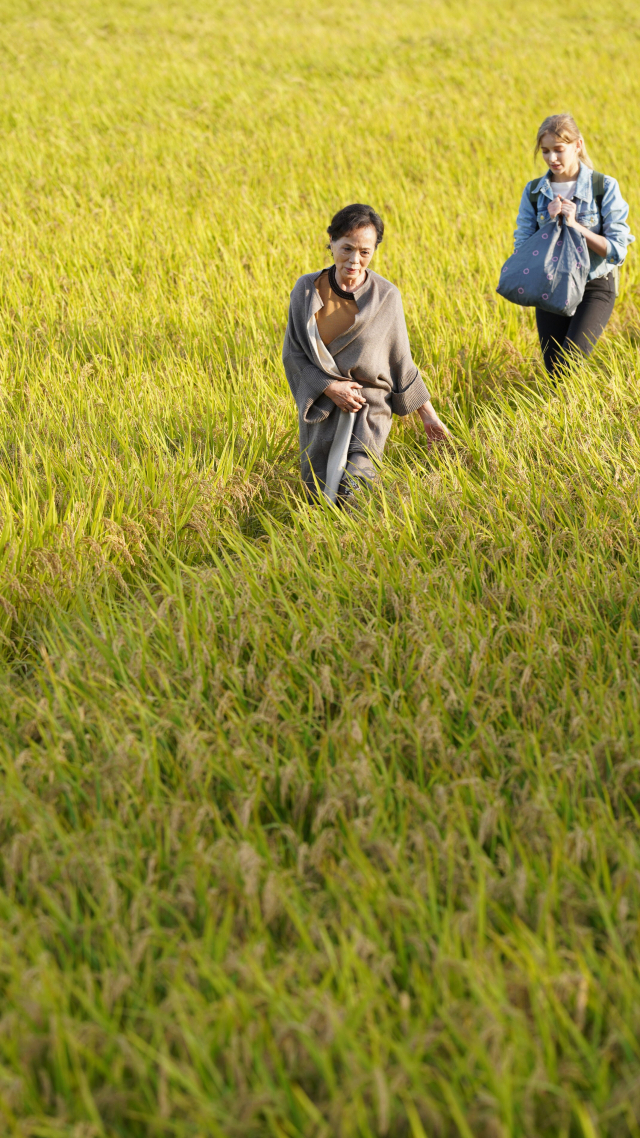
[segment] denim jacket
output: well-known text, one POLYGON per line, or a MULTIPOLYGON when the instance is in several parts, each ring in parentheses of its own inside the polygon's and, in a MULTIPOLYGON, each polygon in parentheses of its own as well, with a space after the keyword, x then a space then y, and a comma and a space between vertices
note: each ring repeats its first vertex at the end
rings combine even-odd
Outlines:
MULTIPOLYGON (((589 280, 607 276, 616 267, 622 264, 626 256, 627 246, 635 240, 627 223, 629 208, 621 195, 617 181, 613 177, 605 176, 600 219, 592 188, 592 170, 581 162, 575 194, 576 206, 576 219, 581 225, 605 236, 607 243, 606 257, 601 256, 589 249, 590 265, 589 280)), ((514 250, 535 233, 537 228, 549 221, 548 207, 555 195, 548 171, 545 175, 528 183, 523 192, 514 235, 514 250), (539 192, 537 216, 529 198, 530 187, 539 192)))

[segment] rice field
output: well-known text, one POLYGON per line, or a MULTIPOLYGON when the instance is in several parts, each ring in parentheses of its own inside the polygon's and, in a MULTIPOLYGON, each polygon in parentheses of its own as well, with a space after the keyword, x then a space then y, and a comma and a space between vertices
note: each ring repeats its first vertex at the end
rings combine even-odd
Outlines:
POLYGON ((574 112, 598 169, 617 177, 640 232, 639 9, 629 3, 420 0, 296 6, 265 1, 3 0, 0 28, 0 774, 0 1132, 31 1138, 640 1138, 640 415, 638 257, 631 247, 613 320, 595 355, 553 388, 541 369, 532 315, 495 297, 523 184, 543 167, 531 157, 537 124, 551 111, 574 112), (325 227, 334 211, 351 200, 371 202, 387 223, 373 266, 402 289, 413 352, 453 440, 429 451, 417 416, 394 423, 380 484, 354 513, 305 506, 299 495, 296 414, 279 361, 290 289, 298 275, 327 264, 325 227))

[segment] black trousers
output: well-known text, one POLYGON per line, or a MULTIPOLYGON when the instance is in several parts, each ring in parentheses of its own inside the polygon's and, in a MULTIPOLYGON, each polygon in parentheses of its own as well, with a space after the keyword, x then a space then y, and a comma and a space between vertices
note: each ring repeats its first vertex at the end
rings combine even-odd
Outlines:
POLYGON ((536 322, 546 370, 552 375, 557 373, 567 353, 577 350, 587 356, 591 354, 611 315, 615 300, 615 285, 613 273, 606 277, 588 281, 583 298, 573 317, 565 317, 536 308, 536 322))

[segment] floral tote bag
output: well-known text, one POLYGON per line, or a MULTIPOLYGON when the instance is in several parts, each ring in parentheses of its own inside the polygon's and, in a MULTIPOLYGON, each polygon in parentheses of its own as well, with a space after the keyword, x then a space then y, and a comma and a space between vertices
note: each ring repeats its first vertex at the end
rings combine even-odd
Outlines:
POLYGON ((525 306, 533 306, 553 313, 572 316, 583 297, 590 266, 588 250, 585 237, 574 228, 563 225, 560 219, 554 219, 542 226, 510 256, 503 266, 496 292, 511 302, 525 306))

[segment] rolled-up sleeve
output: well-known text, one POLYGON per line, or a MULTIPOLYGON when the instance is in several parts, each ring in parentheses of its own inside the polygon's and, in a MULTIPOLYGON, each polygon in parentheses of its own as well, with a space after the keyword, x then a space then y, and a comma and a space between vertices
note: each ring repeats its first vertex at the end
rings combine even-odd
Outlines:
POLYGON ((537 220, 535 211, 529 197, 529 189, 530 183, 528 183, 523 192, 517 217, 516 228, 514 232, 514 251, 536 232, 537 226, 537 220))
POLYGON ((392 382, 391 403, 392 412, 399 416, 405 416, 415 411, 431 398, 419 370, 412 357, 409 339, 401 296, 398 290, 394 289, 389 299, 390 315, 389 367, 392 382))
POLYGON ((415 411, 426 403, 431 397, 418 369, 409 353, 400 364, 396 378, 396 389, 392 392, 391 401, 393 413, 399 416, 405 416, 415 411))
POLYGON ((627 222, 629 207, 622 197, 617 181, 613 178, 606 176, 605 181, 605 190, 602 201, 601 213, 602 221, 602 234, 605 238, 607 243, 606 262, 613 266, 621 266, 625 259, 628 245, 632 243, 635 239, 627 222))

